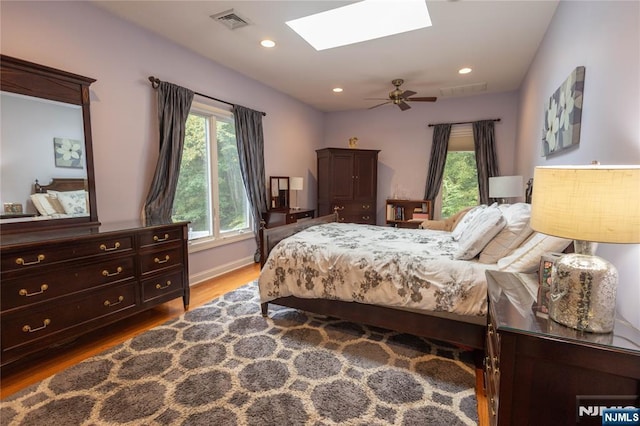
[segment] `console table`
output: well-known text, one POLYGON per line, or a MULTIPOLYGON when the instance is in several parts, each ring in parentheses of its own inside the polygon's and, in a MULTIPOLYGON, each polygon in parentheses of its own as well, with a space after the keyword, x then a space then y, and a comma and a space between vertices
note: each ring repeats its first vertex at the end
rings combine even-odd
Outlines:
MULTIPOLYGON (((558 324, 536 310, 537 275, 494 271, 487 271, 489 309, 485 365, 485 383, 491 424, 506 425, 556 425, 576 424, 578 410, 577 396, 625 396, 635 398, 630 404, 637 407, 640 390, 640 333, 621 320, 617 320, 614 331, 606 334, 597 334, 582 332, 558 324)), ((600 424, 600 417, 588 418, 581 418, 580 424, 600 424)), ((611 405, 618 405, 614 400, 610 400, 611 405)))
POLYGON ((1 268, 0 320, 1 334, 0 355, 2 367, 115 322, 121 319, 181 296, 186 310, 189 304, 187 237, 187 222, 154 224, 146 226, 135 222, 103 224, 98 227, 85 227, 4 235, 0 246, 1 268))

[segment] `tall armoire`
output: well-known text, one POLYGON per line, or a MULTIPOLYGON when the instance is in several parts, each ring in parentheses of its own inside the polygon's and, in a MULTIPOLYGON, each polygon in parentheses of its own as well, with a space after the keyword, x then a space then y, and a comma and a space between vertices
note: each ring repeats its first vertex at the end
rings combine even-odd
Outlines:
POLYGON ((377 166, 379 150, 331 148, 317 150, 318 206, 318 212, 320 216, 332 213, 337 208, 340 221, 367 224, 376 224, 377 186, 377 166))

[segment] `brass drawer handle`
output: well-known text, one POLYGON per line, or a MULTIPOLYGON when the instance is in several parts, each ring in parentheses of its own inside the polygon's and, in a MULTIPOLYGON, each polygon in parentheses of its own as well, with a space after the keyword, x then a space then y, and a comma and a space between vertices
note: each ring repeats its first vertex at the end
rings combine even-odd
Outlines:
POLYGON ((40 254, 38 255, 37 256, 37 260, 31 262, 27 262, 22 258, 21 257, 16 259, 16 264, 24 266, 34 265, 39 263, 45 259, 45 255, 44 254, 40 254))
POLYGON ((104 244, 101 244, 99 248, 103 251, 113 251, 118 249, 119 247, 120 249, 120 243, 118 242, 116 242, 113 247, 109 248, 104 244))
POLYGON ((155 259, 154 257, 154 263, 161 264, 166 263, 170 260, 170 256, 168 255, 166 255, 164 259, 165 260, 162 260, 156 257, 155 259))
POLYGON ((108 270, 104 270, 103 269, 102 274, 104 277, 108 277, 115 276, 123 272, 123 268, 119 266, 116 268, 116 272, 112 273, 111 274, 108 270))
POLYGON ((362 219, 365 220, 369 220, 370 218, 370 216, 363 216, 362 219))
POLYGON ((161 242, 165 241, 169 239, 169 234, 167 234, 165 233, 163 238, 157 237, 159 236, 154 235, 153 240, 156 242, 161 242))
POLYGON ((335 205, 334 210, 343 210, 346 208, 343 206, 336 206, 335 205))
POLYGON ((48 289, 48 285, 46 284, 42 284, 40 288, 40 291, 31 293, 28 293, 28 290, 24 289, 19 290, 19 295, 21 296, 30 297, 36 295, 41 294, 48 289))
POLYGON ((123 297, 122 295, 118 297, 118 301, 113 303, 108 300, 105 300, 104 305, 106 307, 115 306, 123 302, 124 300, 124 295, 123 297))
POLYGON ((370 207, 370 205, 362 205, 362 209, 364 210, 368 210, 370 207))
POLYGON ((171 284, 172 284, 170 280, 167 280, 165 287, 158 283, 155 287, 157 289, 165 289, 171 286, 171 284))
POLYGON ((51 320, 47 318, 43 322, 43 326, 33 329, 28 325, 24 325, 22 328, 23 333, 24 332, 33 333, 31 332, 36 332, 45 328, 51 323, 51 320))

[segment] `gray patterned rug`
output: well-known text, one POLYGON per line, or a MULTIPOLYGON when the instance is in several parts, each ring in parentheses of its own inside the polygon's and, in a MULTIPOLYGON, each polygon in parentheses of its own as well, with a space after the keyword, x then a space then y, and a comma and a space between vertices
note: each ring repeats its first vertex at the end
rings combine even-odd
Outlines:
POLYGON ((290 309, 271 309, 271 319, 261 317, 256 282, 241 288, 32 386, 2 401, 0 423, 4 425, 261 425, 380 425, 391 424, 414 425, 468 425, 477 423, 474 368, 471 354, 444 344, 333 319, 312 316, 290 309))

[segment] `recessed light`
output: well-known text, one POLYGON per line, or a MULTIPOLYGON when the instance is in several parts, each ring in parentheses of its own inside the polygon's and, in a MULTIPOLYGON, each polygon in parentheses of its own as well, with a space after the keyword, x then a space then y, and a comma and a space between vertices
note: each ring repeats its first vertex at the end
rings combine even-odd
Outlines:
POLYGON ((365 0, 351 4, 293 20, 287 21, 286 24, 318 51, 379 38, 432 26, 425 0, 384 1, 376 0, 365 0))
POLYGON ((343 92, 343 89, 339 87, 336 87, 332 89, 334 91, 332 92, 338 93, 343 92))
POLYGON ((471 73, 472 69, 468 67, 463 67, 465 68, 461 68, 458 72, 460 74, 466 74, 471 73))
POLYGON ((275 47, 276 43, 274 41, 267 39, 260 41, 260 43, 261 45, 266 48, 271 48, 275 47))

